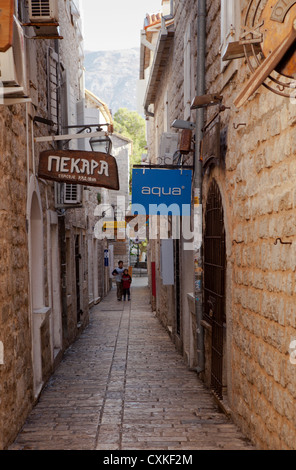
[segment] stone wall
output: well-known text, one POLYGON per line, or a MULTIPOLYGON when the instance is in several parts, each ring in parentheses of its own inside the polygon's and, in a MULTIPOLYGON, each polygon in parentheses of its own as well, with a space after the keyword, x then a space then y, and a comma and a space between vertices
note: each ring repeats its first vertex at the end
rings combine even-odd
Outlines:
MULTIPOLYGON (((221 124, 222 161, 205 171, 203 183, 203 208, 206 204, 209 188, 213 180, 217 182, 222 198, 226 236, 226 329, 224 357, 225 377, 227 386, 223 396, 225 407, 228 403, 233 417, 246 434, 262 449, 295 449, 295 416, 296 380, 295 365, 291 363, 291 342, 296 339, 295 306, 295 260, 296 226, 294 222, 296 209, 295 186, 295 144, 294 133, 296 108, 288 99, 280 97, 261 87, 245 105, 238 110, 234 107, 233 102, 250 73, 243 58, 222 64, 220 52, 221 36, 221 13, 219 0, 207 1, 206 76, 206 93, 216 93, 224 95, 223 104, 230 108, 220 114, 221 124), (278 238, 291 244, 280 244, 278 238)), ((154 118, 149 117, 147 131, 150 162, 155 163, 161 133, 165 131, 165 101, 167 92, 168 122, 184 118, 184 31, 191 24, 191 61, 192 99, 195 95, 197 44, 197 1, 175 0, 175 39, 159 81, 154 104, 154 118)), ((171 292, 162 285, 159 266, 160 252, 158 241, 152 241, 149 248, 149 261, 156 261, 157 273, 157 303, 151 302, 162 322, 169 328, 170 318, 174 318, 174 307, 167 304, 171 292)), ((202 378, 211 386, 211 334, 205 330, 205 373, 202 378)), ((187 322, 185 303, 186 287, 182 285, 182 307, 183 329, 187 322)), ((214 106, 205 111, 205 122, 209 121, 217 110, 214 106)), ((242 19, 249 1, 241 0, 242 19)), ((183 265, 181 276, 187 275, 188 259, 183 265)), ((183 341, 187 341, 188 330, 184 330, 183 341)), ((195 112, 191 111, 190 121, 195 121, 195 112)), ((238 33, 241 25, 236 25, 238 33)))
MULTIPOLYGON (((224 162, 207 172, 204 181, 204 205, 211 180, 215 178, 222 193, 226 230, 227 258, 227 285, 226 294, 228 341, 227 348, 228 370, 228 397, 236 420, 261 449, 295 449, 295 422, 296 370, 290 361, 289 343, 296 338, 295 309, 295 263, 296 259, 295 190, 296 176, 294 134, 296 108, 289 100, 278 96, 261 87, 249 101, 239 110, 234 108, 233 101, 250 72, 242 59, 229 64, 221 75, 221 58, 218 54, 220 37, 220 1, 208 1, 207 21, 207 93, 222 93, 224 97, 223 103, 231 108, 222 114, 222 131, 227 130, 227 151, 224 162), (292 245, 274 244, 278 237, 292 245), (234 129, 239 122, 244 125, 234 129)), ((242 1, 242 12, 246 7, 248 2, 242 1)))
MULTIPOLYGON (((0 221, 1 225, 0 244, 0 339, 4 347, 4 360, 0 367, 0 449, 6 448, 15 437, 25 420, 40 392, 52 372, 56 360, 53 336, 53 296, 51 280, 52 262, 51 230, 58 219, 55 209, 54 183, 38 180, 37 176, 39 153, 51 144, 34 143, 33 138, 51 133, 51 127, 39 122, 32 122, 35 116, 48 119, 48 111, 47 78, 48 74, 47 51, 49 46, 54 49, 56 45, 53 40, 30 41, 26 40, 29 93, 33 103, 8 106, 0 106, 0 187, 1 191, 0 208, 0 221), (41 286, 42 295, 38 296, 44 305, 34 304, 30 282, 30 275, 32 268, 29 257, 31 223, 31 196, 37 198, 41 213, 40 222, 42 229, 41 251, 43 262, 40 272, 43 282, 41 286), (34 372, 40 365, 39 381, 37 390, 34 372), (44 312, 36 313, 36 307, 44 307, 44 312), (38 326, 39 318, 44 319, 38 326), (38 364, 34 363, 38 355, 38 364), (40 352, 37 344, 41 345, 40 352)), ((70 2, 58 2, 61 9, 61 26, 64 38, 59 44, 63 62, 68 68, 77 101, 81 98, 81 78, 78 74, 79 67, 78 40, 74 30, 69 8, 70 2)), ((87 280, 83 286, 82 299, 86 313, 88 314, 87 280)), ((77 322, 68 336, 72 342, 77 335, 77 322)), ((85 214, 80 214, 80 230, 85 230, 85 214)), ((77 229, 70 220, 70 234, 74 234, 77 229)), ((66 340, 60 347, 61 352, 69 344, 66 340)), ((87 279, 87 270, 83 271, 82 276, 87 279)), ((88 323, 86 315, 84 324, 88 323)), ((79 218, 76 214, 75 223, 79 218)), ((74 318, 70 311, 69 317, 74 318)))
POLYGON ((1 418, 0 431, 0 447, 1 449, 8 438, 16 432, 18 424, 24 419, 29 408, 32 397, 31 385, 32 381, 30 335, 30 328, 28 312, 29 299, 28 286, 28 255, 25 213, 26 213, 26 180, 25 135, 25 114, 23 105, 8 107, 0 106, 0 131, 1 135, 0 166, 0 188, 1 192, 0 205, 0 223, 1 227, 0 242, 0 337, 4 347, 4 364, 0 366, 0 414, 1 418))
MULTIPOLYGON (((176 119, 183 120, 185 111, 184 100, 184 33, 190 24, 191 31, 191 60, 190 84, 193 97, 195 93, 196 69, 196 29, 197 25, 196 18, 197 12, 195 0, 186 0, 186 2, 174 1, 175 27, 175 36, 165 64, 162 64, 162 73, 161 78, 157 84, 157 91, 154 103, 154 117, 149 117, 147 126, 148 158, 152 164, 156 164, 159 151, 161 134, 165 132, 172 133, 180 131, 171 127, 172 122, 176 119)), ((194 258, 183 251, 183 241, 180 242, 180 263, 181 267, 180 286, 180 295, 181 335, 177 334, 176 319, 176 313, 175 286, 164 286, 161 277, 161 266, 160 262, 161 256, 160 240, 150 241, 150 245, 148 262, 156 261, 156 282, 157 294, 156 299, 151 298, 152 305, 161 321, 168 330, 177 347, 190 363, 188 347, 189 339, 194 333, 191 329, 189 317, 187 294, 193 292, 193 281, 194 258), (186 276, 185 271, 190 277, 189 282, 186 276), (182 273, 182 265, 186 267, 182 273)), ((194 121, 195 117, 193 113, 190 120, 194 121)))

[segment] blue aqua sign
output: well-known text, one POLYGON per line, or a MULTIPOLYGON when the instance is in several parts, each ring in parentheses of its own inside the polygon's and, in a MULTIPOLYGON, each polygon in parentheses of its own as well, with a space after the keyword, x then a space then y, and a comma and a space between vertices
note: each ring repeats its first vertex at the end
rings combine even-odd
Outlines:
POLYGON ((144 169, 133 169, 132 176, 132 213, 142 215, 168 215, 181 216, 190 215, 191 211, 192 185, 192 170, 176 169, 144 169))

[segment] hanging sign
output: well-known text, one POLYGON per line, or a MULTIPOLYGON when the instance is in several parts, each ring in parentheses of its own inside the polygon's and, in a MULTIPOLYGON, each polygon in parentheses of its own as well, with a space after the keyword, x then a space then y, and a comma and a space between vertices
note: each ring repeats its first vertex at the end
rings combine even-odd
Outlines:
POLYGON ((192 171, 181 169, 134 169, 132 175, 132 212, 141 215, 173 215, 177 216, 184 215, 190 215, 191 210, 192 188, 192 171))
POLYGON ((55 181, 88 186, 95 186, 115 190, 119 190, 119 181, 117 164, 116 160, 113 156, 99 152, 93 152, 70 150, 64 151, 48 150, 40 153, 38 176, 41 178, 55 181))
POLYGON ((0 52, 5 52, 12 46, 13 36, 13 24, 14 4, 14 0, 2 0, 0 7, 0 52))

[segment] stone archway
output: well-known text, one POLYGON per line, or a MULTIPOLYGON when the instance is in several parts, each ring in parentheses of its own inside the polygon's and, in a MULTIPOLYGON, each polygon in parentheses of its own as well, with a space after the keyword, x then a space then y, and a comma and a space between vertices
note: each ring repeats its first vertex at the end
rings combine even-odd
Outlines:
POLYGON ((31 176, 28 195, 27 215, 29 224, 29 262, 30 284, 30 318, 32 341, 33 388, 35 397, 39 395, 44 382, 44 363, 48 368, 48 357, 46 357, 49 352, 48 347, 43 349, 42 344, 49 344, 49 326, 50 308, 45 306, 44 268, 44 241, 43 218, 42 207, 38 184, 35 178, 31 176))

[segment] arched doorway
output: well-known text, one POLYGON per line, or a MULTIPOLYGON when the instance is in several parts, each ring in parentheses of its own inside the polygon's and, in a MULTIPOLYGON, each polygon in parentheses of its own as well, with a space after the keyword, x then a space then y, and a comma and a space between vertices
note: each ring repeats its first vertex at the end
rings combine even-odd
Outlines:
POLYGON ((31 264, 31 275, 32 297, 33 310, 39 309, 44 306, 43 269, 43 229, 42 216, 40 207, 36 192, 34 192, 32 196, 30 216, 30 242, 31 264))
POLYGON ((32 194, 29 216, 30 214, 29 235, 30 242, 29 247, 30 263, 30 282, 31 288, 32 342, 33 376, 34 382, 34 391, 36 397, 42 387, 42 359, 41 344, 40 329, 41 325, 39 312, 44 306, 43 258, 43 233, 42 214, 38 197, 35 191, 32 194))
POLYGON ((226 257, 224 215, 221 194, 218 186, 215 180, 211 184, 208 194, 205 215, 204 256, 204 319, 211 328, 210 364, 211 387, 218 397, 222 399, 225 392, 226 383, 225 356, 226 323, 225 302, 225 279, 226 257))
POLYGON ((50 341, 51 341, 49 328, 50 314, 50 307, 45 307, 44 257, 44 245, 43 216, 41 199, 37 180, 32 175, 30 182, 28 193, 27 210, 27 215, 29 223, 29 238, 28 236, 29 258, 30 286, 30 320, 32 336, 32 354, 33 376, 33 385, 35 398, 39 395, 51 364, 50 351, 50 341))

